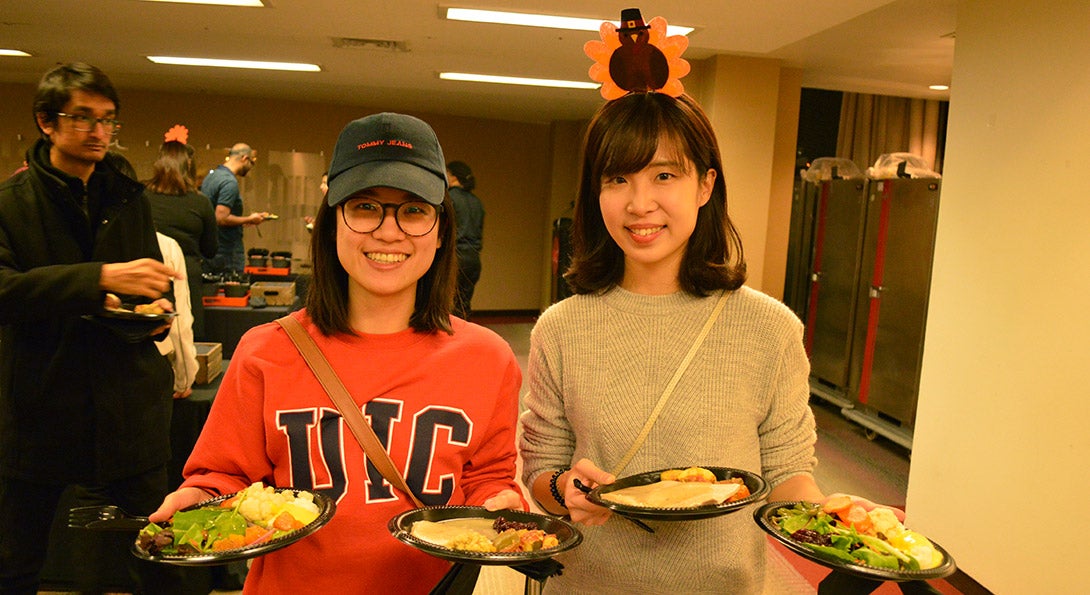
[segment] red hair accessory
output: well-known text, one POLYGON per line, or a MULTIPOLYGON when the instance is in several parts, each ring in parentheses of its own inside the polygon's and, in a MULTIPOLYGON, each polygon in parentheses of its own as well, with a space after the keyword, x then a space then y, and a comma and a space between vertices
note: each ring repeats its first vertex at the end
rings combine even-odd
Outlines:
POLYGON ((167 131, 164 136, 164 142, 176 141, 182 144, 187 144, 188 140, 188 129, 184 126, 176 124, 167 131))
POLYGON ((687 48, 689 39, 682 35, 666 36, 667 22, 661 17, 655 17, 645 25, 639 9, 623 9, 621 16, 621 28, 608 21, 602 24, 599 30, 601 41, 591 40, 584 45, 584 53, 595 62, 589 69, 589 75, 592 80, 602 83, 600 91, 605 100, 617 99, 631 92, 661 92, 676 98, 685 91, 679 79, 690 73, 690 64, 680 56, 687 48))

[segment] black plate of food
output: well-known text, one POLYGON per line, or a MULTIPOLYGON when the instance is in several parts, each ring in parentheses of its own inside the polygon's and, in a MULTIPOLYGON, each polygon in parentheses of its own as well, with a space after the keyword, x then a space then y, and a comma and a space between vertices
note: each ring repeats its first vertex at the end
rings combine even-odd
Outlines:
POLYGON ((147 312, 137 311, 136 306, 125 305, 120 308, 106 308, 99 316, 109 319, 148 322, 163 321, 176 316, 176 312, 147 312))
MULTIPOLYGON (((210 566, 257 557, 291 545, 312 534, 325 525, 333 518, 336 506, 333 500, 321 493, 309 493, 317 509, 316 516, 300 527, 282 530, 265 529, 261 537, 249 544, 236 547, 227 547, 231 544, 221 544, 218 549, 203 547, 198 550, 189 549, 184 551, 172 545, 160 550, 141 539, 152 525, 144 528, 131 547, 133 555, 144 560, 181 566, 210 566)), ((179 513, 201 510, 230 510, 220 505, 244 492, 217 497, 179 511, 179 513)), ((299 494, 300 490, 276 488, 272 492, 289 497, 299 494)), ((155 525, 163 529, 175 530, 171 523, 164 523, 155 525)), ((247 523, 248 528, 255 527, 254 523, 247 523)), ((315 514, 311 509, 308 516, 315 514)))
POLYGON ((528 512, 509 510, 489 511, 481 507, 467 506, 435 506, 415 509, 395 516, 388 522, 388 529, 395 538, 426 553, 452 562, 485 565, 517 565, 546 559, 575 547, 583 540, 582 534, 571 523, 560 518, 528 512), (498 543, 502 547, 512 544, 510 533, 506 537, 495 530, 496 520, 502 517, 506 523, 524 524, 515 528, 517 538, 531 551, 486 551, 485 540, 494 547, 498 543), (555 537, 556 544, 540 542, 541 535, 529 533, 535 529, 555 537))
POLYGON ((152 333, 156 331, 167 321, 177 314, 173 312, 151 313, 135 312, 130 305, 121 308, 105 309, 98 314, 90 315, 84 315, 83 318, 92 322, 106 327, 127 342, 139 342, 144 340, 152 333))
MULTIPOLYGON (((652 490, 651 485, 663 483, 663 473, 670 471, 688 471, 676 468, 657 470, 621 478, 611 484, 598 486, 587 494, 587 499, 596 504, 608 508, 617 514, 640 519, 666 521, 696 520, 710 518, 735 512, 763 499, 769 490, 767 483, 760 475, 741 469, 712 466, 702 466, 688 469, 703 469, 714 475, 716 482, 734 479, 740 480, 750 494, 737 500, 729 500, 716 504, 690 505, 679 506, 661 503, 661 499, 636 504, 632 499, 614 500, 624 494, 613 494, 623 489, 640 487, 644 490, 652 490)), ((683 481, 684 486, 677 486, 678 490, 702 488, 712 490, 727 488, 730 484, 707 482, 683 481), (724 487, 712 488, 708 485, 724 487)), ((691 502, 705 497, 703 495, 686 492, 680 498, 691 502)))
MULTIPOLYGON (((953 574, 956 570, 956 563, 950 554, 938 544, 928 540, 933 549, 932 556, 941 555, 941 560, 937 558, 919 565, 931 567, 919 569, 908 569, 902 562, 897 569, 876 566, 864 563, 857 554, 848 556, 855 559, 851 561, 834 554, 816 550, 795 539, 782 528, 781 524, 786 515, 806 510, 806 514, 816 515, 823 514, 820 504, 790 501, 768 503, 754 511, 754 519, 762 529, 791 551, 811 561, 837 571, 867 579, 898 582, 944 578, 953 574)), ((889 541, 882 540, 889 547, 893 547, 889 541)))

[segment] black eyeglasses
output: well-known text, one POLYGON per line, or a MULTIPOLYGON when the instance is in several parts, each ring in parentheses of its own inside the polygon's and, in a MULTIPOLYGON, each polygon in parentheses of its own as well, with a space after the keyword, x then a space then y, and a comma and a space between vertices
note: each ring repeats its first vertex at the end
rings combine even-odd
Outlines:
POLYGON ((74 129, 83 132, 92 132, 98 124, 102 124, 105 131, 111 134, 117 134, 121 127, 122 122, 116 119, 110 118, 98 118, 81 114, 70 114, 58 112, 56 116, 66 118, 72 121, 74 129))
POLYGON ((424 201, 410 201, 402 203, 382 203, 376 200, 367 198, 348 199, 342 206, 342 216, 345 223, 352 231, 359 233, 369 233, 378 229, 383 223, 387 209, 393 209, 396 224, 403 233, 410 236, 425 236, 435 228, 441 208, 424 201))

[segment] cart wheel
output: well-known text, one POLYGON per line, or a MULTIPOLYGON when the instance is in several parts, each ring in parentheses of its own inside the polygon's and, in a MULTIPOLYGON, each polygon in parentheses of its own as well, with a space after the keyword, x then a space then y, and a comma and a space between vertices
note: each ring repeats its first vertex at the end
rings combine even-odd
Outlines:
POLYGON ((864 434, 865 438, 869 441, 873 441, 877 438, 878 434, 874 429, 864 428, 864 434))

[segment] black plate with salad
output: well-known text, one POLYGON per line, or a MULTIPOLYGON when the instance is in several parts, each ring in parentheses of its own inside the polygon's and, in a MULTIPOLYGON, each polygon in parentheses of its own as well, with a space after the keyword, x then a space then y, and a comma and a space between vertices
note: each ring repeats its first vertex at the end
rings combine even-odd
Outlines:
POLYGON ((819 504, 807 502, 771 502, 754 511, 754 518, 760 527, 792 551, 814 562, 835 570, 868 579, 890 581, 930 580, 949 576, 957 570, 954 560, 945 549, 916 532, 908 530, 888 511, 871 514, 853 509, 849 518, 848 507, 839 512, 828 512, 819 504))
POLYGON ((268 487, 256 482, 245 490, 208 500, 176 512, 169 523, 150 523, 140 532, 130 551, 137 557, 149 561, 184 566, 208 566, 257 557, 288 546, 315 532, 332 519, 336 506, 332 499, 321 494, 289 489, 268 487))

